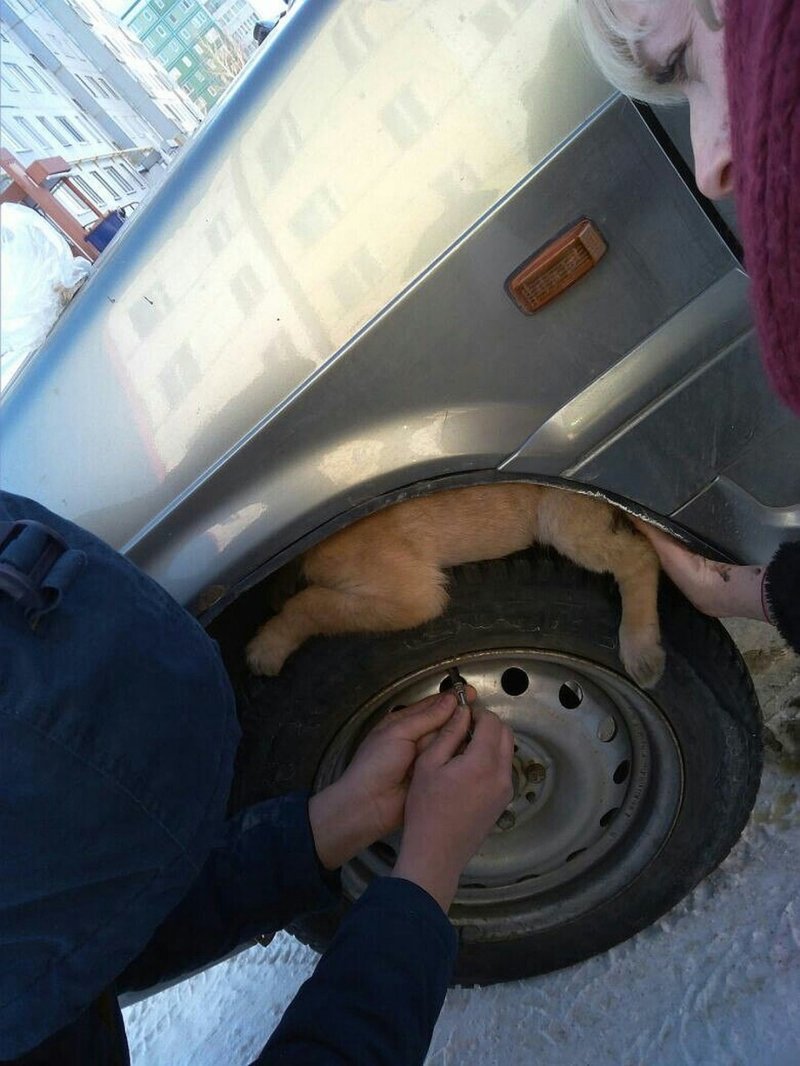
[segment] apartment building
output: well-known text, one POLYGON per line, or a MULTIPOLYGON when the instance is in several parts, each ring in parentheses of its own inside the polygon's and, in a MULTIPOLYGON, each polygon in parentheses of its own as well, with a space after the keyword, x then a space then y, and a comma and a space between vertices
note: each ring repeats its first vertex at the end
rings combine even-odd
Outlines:
POLYGON ((178 84, 204 111, 213 107, 230 81, 234 78, 255 47, 251 32, 258 16, 247 0, 135 0, 122 16, 122 20, 137 35, 148 50, 161 61, 178 84))
POLYGON ((252 54, 256 47, 253 30, 258 17, 252 6, 245 0, 202 0, 206 9, 228 39, 232 42, 237 53, 245 58, 252 54))
MULTIPOLYGON (((31 0, 0 0, 0 80, 0 140, 26 167, 36 159, 61 155, 71 166, 74 183, 102 213, 141 202, 150 187, 161 178, 172 154, 201 121, 201 114, 132 35, 108 17, 94 0, 49 0, 46 6, 31 0)), ((64 187, 55 194, 83 225, 93 221, 93 211, 64 187)))

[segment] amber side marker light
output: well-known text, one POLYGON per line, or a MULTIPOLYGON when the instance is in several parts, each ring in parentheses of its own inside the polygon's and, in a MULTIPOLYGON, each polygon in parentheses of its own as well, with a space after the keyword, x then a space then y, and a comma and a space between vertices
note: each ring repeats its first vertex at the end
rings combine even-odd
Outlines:
POLYGON ((528 316, 534 314, 591 270, 605 254, 608 246, 597 228, 591 220, 584 218, 538 251, 511 274, 505 284, 506 291, 519 309, 528 316))

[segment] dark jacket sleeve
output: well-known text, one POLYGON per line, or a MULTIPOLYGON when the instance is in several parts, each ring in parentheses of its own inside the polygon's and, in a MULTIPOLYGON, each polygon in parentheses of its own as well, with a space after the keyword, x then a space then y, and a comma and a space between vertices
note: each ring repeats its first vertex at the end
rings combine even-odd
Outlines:
POLYGON ((229 820, 196 881, 179 905, 168 914, 140 956, 126 970, 116 985, 120 991, 146 988, 210 964, 260 936, 273 934, 299 915, 330 907, 338 898, 338 875, 325 871, 317 857, 308 815, 308 793, 296 792, 256 804, 229 820))
POLYGON ((422 1066, 452 973, 457 951, 457 935, 437 903, 419 886, 403 879, 383 878, 376 880, 351 909, 311 978, 303 985, 256 1062, 257 1066, 422 1066))
POLYGON ((764 584, 764 592, 770 614, 783 638, 790 644, 794 651, 800 654, 800 541, 783 543, 766 569, 764 584))

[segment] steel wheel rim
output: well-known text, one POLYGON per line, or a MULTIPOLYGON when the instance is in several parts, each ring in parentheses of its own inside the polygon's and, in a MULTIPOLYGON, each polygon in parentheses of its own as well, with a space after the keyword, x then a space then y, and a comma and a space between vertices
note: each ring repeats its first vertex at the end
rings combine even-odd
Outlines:
MULTIPOLYGON (((493 939, 514 936, 575 918, 617 894, 654 859, 667 840, 680 807, 683 789, 683 765, 675 735, 656 703, 626 677, 586 659, 527 647, 470 652, 455 661, 462 676, 476 687, 482 703, 506 721, 515 732, 514 799, 479 852, 463 873, 450 916, 466 939, 493 939)), ((333 739, 321 761, 314 787, 320 789, 340 776, 366 732, 395 706, 407 705, 447 685, 447 670, 455 660, 449 658, 426 666, 395 681, 358 708, 333 739)), ((389 874, 401 839, 398 833, 363 852, 341 870, 345 896, 356 900, 374 877, 389 874)))

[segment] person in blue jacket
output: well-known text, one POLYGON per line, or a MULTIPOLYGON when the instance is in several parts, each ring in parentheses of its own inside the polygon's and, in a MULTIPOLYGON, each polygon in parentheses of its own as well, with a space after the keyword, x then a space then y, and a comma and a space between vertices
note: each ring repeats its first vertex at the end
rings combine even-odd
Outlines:
POLYGON ((165 591, 97 538, 27 499, 0 493, 0 1062, 93 1066, 130 1062, 117 995, 190 972, 337 899, 338 868, 364 847, 403 824, 402 846, 392 876, 376 879, 345 917, 334 940, 256 1060, 264 1064, 418 1064, 424 1059, 454 966, 457 938, 446 916, 461 871, 511 797, 512 732, 492 713, 477 713, 470 740, 470 713, 447 694, 389 714, 366 738, 340 780, 313 796, 298 791, 225 817, 239 733, 232 690, 214 641, 165 591))

